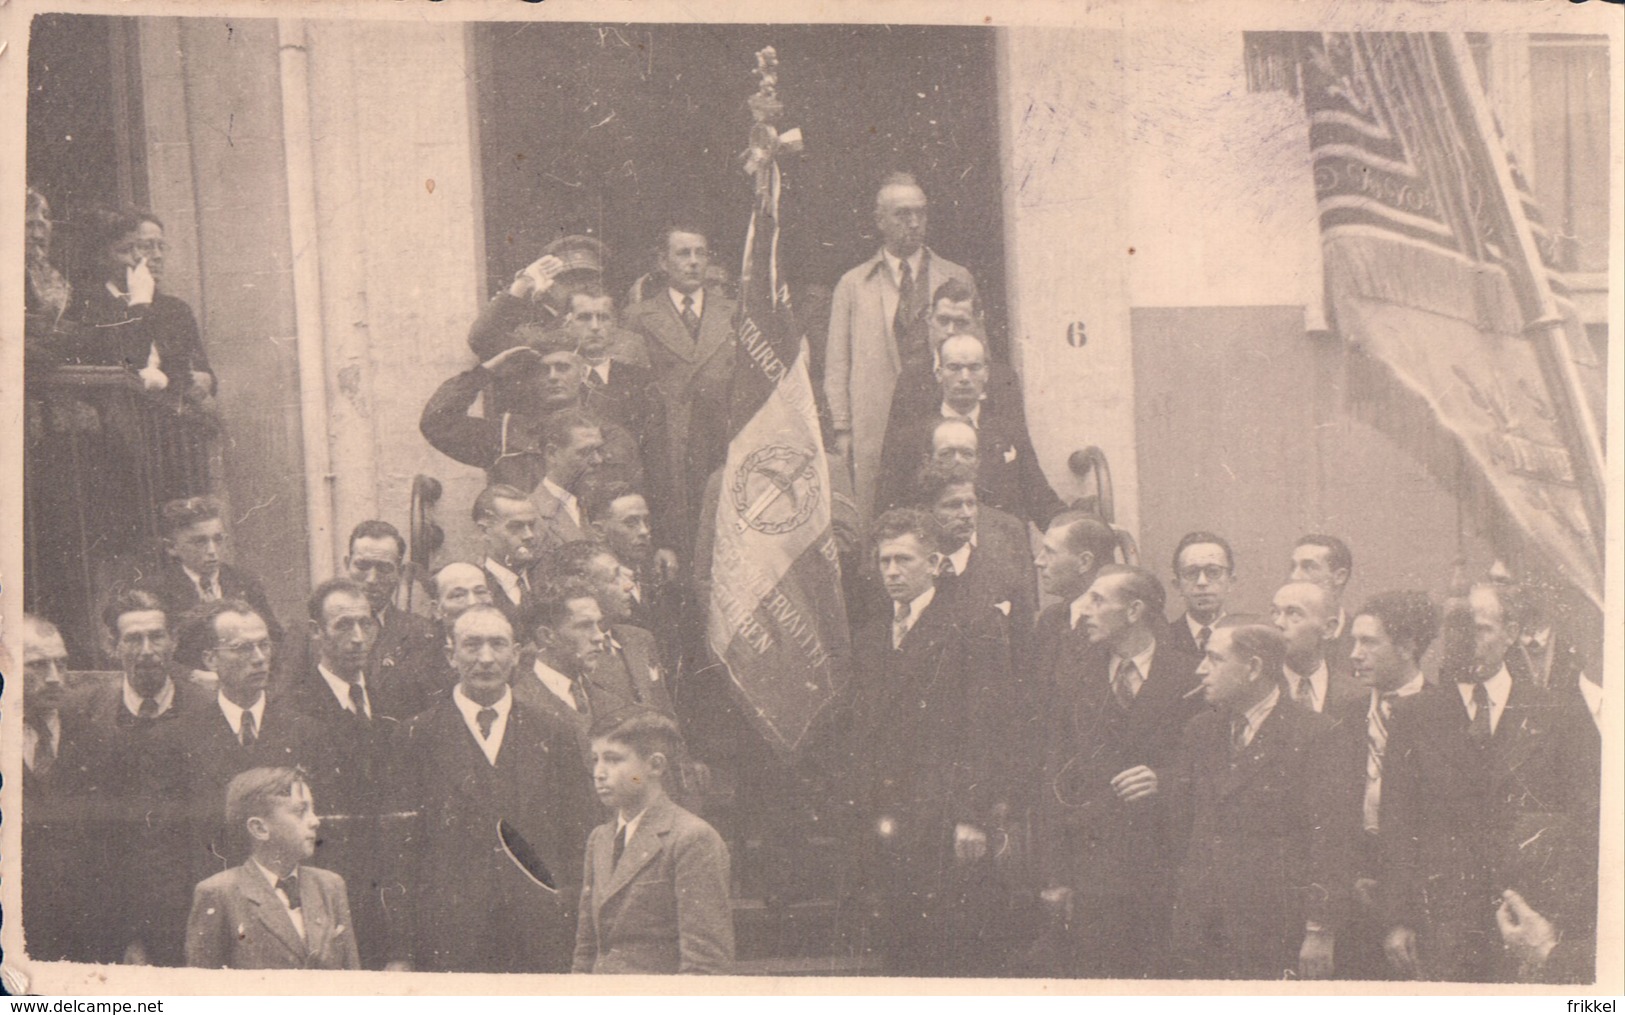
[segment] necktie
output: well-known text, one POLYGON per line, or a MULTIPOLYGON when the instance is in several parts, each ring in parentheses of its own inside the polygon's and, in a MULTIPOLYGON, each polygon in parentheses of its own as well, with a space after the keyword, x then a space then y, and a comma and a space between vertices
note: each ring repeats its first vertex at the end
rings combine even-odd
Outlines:
POLYGON ((494 723, 498 715, 497 711, 491 707, 484 707, 477 713, 476 720, 482 739, 489 740, 494 723))
POLYGON ((624 852, 627 840, 627 825, 622 824, 619 828, 613 842, 612 855, 612 868, 617 865, 619 860, 624 852))
POLYGON ((700 319, 693 309, 693 295, 684 295, 682 300, 681 319, 687 330, 691 339, 697 339, 700 326, 700 319))
POLYGON ((246 748, 253 747, 257 740, 257 722, 253 712, 245 709, 242 713, 240 739, 242 746, 246 748))
POLYGON ((944 558, 938 577, 949 578, 956 577, 958 572, 956 566, 951 558, 944 558))
POLYGON ((1139 673, 1137 666, 1133 660, 1124 659, 1120 662, 1114 673, 1112 680, 1112 691, 1119 705, 1126 710, 1131 706, 1138 689, 1139 673))
POLYGON ((351 711, 358 717, 365 720, 370 718, 367 706, 366 692, 359 676, 357 678, 348 682, 348 693, 351 711))
POLYGON ((142 697, 136 715, 139 719, 148 720, 157 718, 159 714, 159 710, 157 702, 153 698, 147 697, 142 697))
POLYGON ((275 888, 286 896, 290 909, 297 910, 301 908, 300 893, 297 871, 277 880, 275 888))
POLYGON ((37 735, 34 757, 33 771, 35 775, 43 777, 47 775, 53 766, 56 759, 56 754, 49 722, 49 714, 41 714, 30 719, 37 735))
POLYGON ((1488 742, 1492 734, 1491 717, 1491 706, 1487 691, 1483 682, 1473 684, 1472 699, 1474 713, 1470 722, 1468 732, 1471 740, 1481 745, 1488 742))
POLYGON ((915 283, 911 266, 907 260, 899 261, 898 300, 893 322, 894 334, 900 353, 906 353, 908 349, 909 330, 913 315, 915 283))
POLYGON ((221 598, 218 586, 217 579, 209 578, 211 579, 200 579, 200 597, 203 602, 214 602, 221 598))
POLYGON ((1388 735, 1387 722, 1391 716, 1392 700, 1391 695, 1380 695, 1368 713, 1368 754, 1366 770, 1367 785, 1364 804, 1363 819, 1365 829, 1370 832, 1377 832, 1379 828, 1378 819, 1380 803, 1380 783, 1388 735))
POLYGON ((601 389, 607 384, 596 369, 588 369, 586 382, 590 388, 601 389))
POLYGON ((1199 653, 1205 653, 1206 646, 1211 636, 1212 628, 1207 625, 1203 625, 1196 634, 1196 642, 1199 653))
POLYGON ((577 712, 585 715, 590 712, 590 702, 581 680, 572 680, 570 684, 572 700, 577 712))
POLYGON ((904 638, 908 632, 910 607, 906 604, 896 604, 892 643, 894 649, 899 649, 904 638))
POLYGON ((1232 759, 1239 758, 1247 748, 1246 736, 1248 728, 1247 718, 1239 717, 1232 720, 1231 741, 1231 749, 1232 759))
POLYGON ((517 577, 518 579, 517 583, 522 596, 531 592, 531 586, 528 571, 521 571, 517 577))

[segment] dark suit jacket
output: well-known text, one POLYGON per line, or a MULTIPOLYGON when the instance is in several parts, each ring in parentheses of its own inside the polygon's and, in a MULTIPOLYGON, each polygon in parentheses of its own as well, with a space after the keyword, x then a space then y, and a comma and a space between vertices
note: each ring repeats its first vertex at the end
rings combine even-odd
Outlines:
POLYGON ((1307 920, 1320 923, 1335 932, 1345 920, 1351 836, 1349 801, 1356 784, 1338 765, 1331 720, 1293 702, 1284 693, 1241 757, 1232 758, 1230 715, 1217 709, 1200 713, 1188 723, 1183 737, 1182 758, 1172 787, 1176 845, 1182 853, 1173 924, 1173 950, 1180 975, 1201 978, 1280 979, 1284 969, 1296 969, 1307 920))
MULTIPOLYGON (((420 431, 432 447, 458 462, 484 469, 491 483, 506 483, 527 492, 534 491, 545 473, 542 432, 545 415, 526 402, 513 411, 471 417, 468 412, 481 393, 495 388, 495 374, 478 365, 443 382, 426 404, 420 420, 420 431)), ((607 478, 621 479, 641 488, 645 479, 637 442, 626 429, 611 421, 599 420, 604 442, 604 461, 598 471, 607 478)))
POLYGON ((891 617, 883 617, 861 630, 856 638, 850 702, 853 793, 870 827, 882 815, 895 820, 897 851, 910 859, 911 872, 927 883, 939 879, 950 863, 953 826, 964 821, 993 831, 1004 823, 995 814, 1024 793, 1017 753, 1032 737, 1022 728, 1025 677, 1012 667, 1007 618, 987 604, 958 606, 940 592, 915 623, 898 650, 891 647, 891 617))
MULTIPOLYGON (((981 407, 978 429, 979 464, 976 478, 982 502, 1043 528, 1064 505, 1047 480, 1034 452, 1021 403, 1012 398, 1001 398, 990 392, 981 407)), ((914 477, 931 451, 931 434, 941 417, 935 410, 925 417, 899 418, 889 424, 882 448, 877 496, 878 504, 895 505, 910 502, 914 477)))
POLYGON ((595 715, 606 715, 631 705, 647 705, 670 715, 674 715, 671 694, 654 637, 649 631, 632 625, 618 624, 612 626, 610 631, 613 641, 620 647, 602 660, 588 680, 589 696, 595 715))
POLYGON ((405 881, 407 910, 411 918, 394 950, 398 958, 409 954, 418 970, 514 972, 567 971, 571 960, 583 849, 589 829, 598 820, 588 778, 579 765, 570 736, 515 699, 495 766, 488 761, 452 699, 438 703, 407 725, 396 753, 394 787, 403 808, 420 815, 410 840, 400 850, 412 875, 405 881), (556 894, 537 886, 502 851, 496 829, 505 819, 532 847, 555 879, 556 894))
MULTIPOLYGON (((429 676, 444 663, 444 640, 435 621, 401 609, 390 603, 384 612, 378 637, 367 660, 368 687, 376 686, 385 699, 382 713, 403 721, 422 711, 437 688, 429 676)), ((374 702, 375 711, 379 711, 380 703, 374 702)))
POLYGON ((186 965, 207 968, 260 969, 360 969, 360 964, 344 879, 333 872, 305 865, 297 868, 304 935, 302 939, 281 901, 258 868, 251 861, 213 876, 197 886, 186 930, 186 965))
POLYGON ((618 825, 614 819, 594 829, 587 844, 572 973, 727 973, 734 961, 734 929, 730 901, 729 852, 723 840, 710 825, 664 797, 645 811, 618 864, 613 861, 613 844, 618 825))
POLYGON ((1196 660, 1159 642, 1150 671, 1127 711, 1118 704, 1110 687, 1110 650, 1089 644, 1082 628, 1070 629, 1065 604, 1057 612, 1046 612, 1040 664, 1045 691, 1040 697, 1045 725, 1045 757, 1040 829, 1045 881, 1085 894, 1142 896, 1166 895, 1173 871, 1164 812, 1165 795, 1123 804, 1110 787, 1111 778, 1128 769, 1143 764, 1171 782, 1183 728, 1204 704, 1183 696, 1196 685, 1196 660))
MULTIPOLYGON (((19 762, 22 773, 22 910, 29 956, 42 960, 97 960, 113 948, 98 925, 102 902, 96 877, 105 873, 106 842, 94 836, 100 829, 94 801, 83 792, 73 757, 75 744, 83 740, 84 718, 64 709, 58 711, 61 725, 56 760, 44 776, 19 762)), ((17 680, 6 701, 19 701, 21 680, 17 680)), ((13 671, 7 671, 8 686, 12 686, 13 671)), ((16 814, 15 807, 7 809, 8 816, 16 814)))
POLYGON ((686 559, 691 554, 699 500, 706 477, 725 460, 728 431, 728 400, 737 347, 733 321, 738 304, 713 290, 707 290, 697 338, 691 338, 665 288, 626 311, 625 326, 644 337, 654 379, 665 408, 667 459, 664 472, 670 483, 666 506, 670 529, 681 541, 673 548, 686 559))
POLYGON ((1165 631, 1158 633, 1159 644, 1172 645, 1177 651, 1200 659, 1203 654, 1188 626, 1186 615, 1184 613, 1167 623, 1165 631))
POLYGON ((977 522, 977 546, 972 550, 966 572, 940 581, 940 585, 958 601, 979 605, 1008 604, 1005 612, 1009 619, 1013 647, 1019 657, 1030 647, 1038 600, 1037 578, 1026 523, 996 508, 980 507, 977 522))
MULTIPOLYGON (((138 586, 156 595, 163 602, 176 638, 175 661, 192 669, 202 668, 203 633, 184 623, 183 619, 188 612, 202 605, 200 594, 179 563, 170 558, 150 581, 141 582, 138 586)), ((224 598, 245 600, 264 617, 272 641, 281 647, 284 631, 271 608, 262 583, 258 578, 230 564, 221 564, 218 583, 224 598)))
POLYGON ((1429 979, 1506 979, 1512 971, 1497 968, 1500 949, 1485 957, 1458 945, 1462 934, 1480 933, 1497 942, 1493 902, 1505 888, 1515 889, 1536 909, 1559 926, 1594 923, 1582 900, 1595 880, 1595 797, 1598 741, 1589 716, 1570 699, 1560 699, 1531 684, 1514 680, 1504 711, 1487 745, 1477 745, 1468 737, 1469 716, 1454 682, 1431 686, 1395 705, 1384 766, 1382 809, 1383 887, 1390 923, 1416 930, 1429 979))

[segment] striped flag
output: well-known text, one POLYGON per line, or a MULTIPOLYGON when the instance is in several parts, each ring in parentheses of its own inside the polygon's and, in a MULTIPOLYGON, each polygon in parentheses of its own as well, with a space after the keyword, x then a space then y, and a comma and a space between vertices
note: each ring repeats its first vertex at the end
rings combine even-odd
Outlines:
POLYGON ((1465 476, 1568 581, 1602 607, 1601 430, 1605 386, 1602 364, 1575 316, 1532 195, 1507 153, 1464 40, 1437 33, 1326 33, 1249 36, 1250 66, 1259 82, 1300 92, 1305 103, 1321 229, 1329 318, 1357 355, 1349 360, 1354 389, 1378 425, 1455 480, 1458 460, 1469 464, 1465 476))
POLYGON ((824 450, 807 362, 808 345, 794 321, 788 290, 778 270, 780 174, 775 154, 793 135, 779 136, 770 123, 778 108, 773 89, 771 50, 767 50, 763 88, 751 101, 758 120, 753 130, 750 168, 756 180, 755 203, 746 238, 737 321, 738 355, 731 397, 731 436, 720 483, 712 549, 708 634, 709 647, 727 669, 755 724, 777 749, 792 753, 847 679, 850 651, 832 521, 830 468, 824 450))

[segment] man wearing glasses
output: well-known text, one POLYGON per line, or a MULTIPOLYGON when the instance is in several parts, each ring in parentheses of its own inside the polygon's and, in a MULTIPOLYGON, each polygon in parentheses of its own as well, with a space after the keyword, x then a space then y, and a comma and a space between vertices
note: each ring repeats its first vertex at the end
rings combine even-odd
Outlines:
POLYGON ((1173 557, 1173 569, 1177 587, 1187 605, 1183 615, 1169 623, 1165 640, 1182 652, 1199 657, 1204 654, 1213 629, 1226 614, 1225 602, 1234 582, 1234 562, 1230 545, 1223 537, 1205 530, 1186 533, 1177 544, 1173 557))

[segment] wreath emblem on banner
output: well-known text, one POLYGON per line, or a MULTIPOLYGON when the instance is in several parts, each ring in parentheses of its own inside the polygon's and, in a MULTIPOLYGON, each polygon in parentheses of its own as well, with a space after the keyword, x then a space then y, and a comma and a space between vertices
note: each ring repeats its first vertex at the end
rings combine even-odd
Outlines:
POLYGON ((752 452, 736 471, 731 486, 733 504, 740 517, 740 524, 769 535, 780 535, 793 531, 811 517, 821 492, 813 452, 784 445, 769 445, 752 452))

